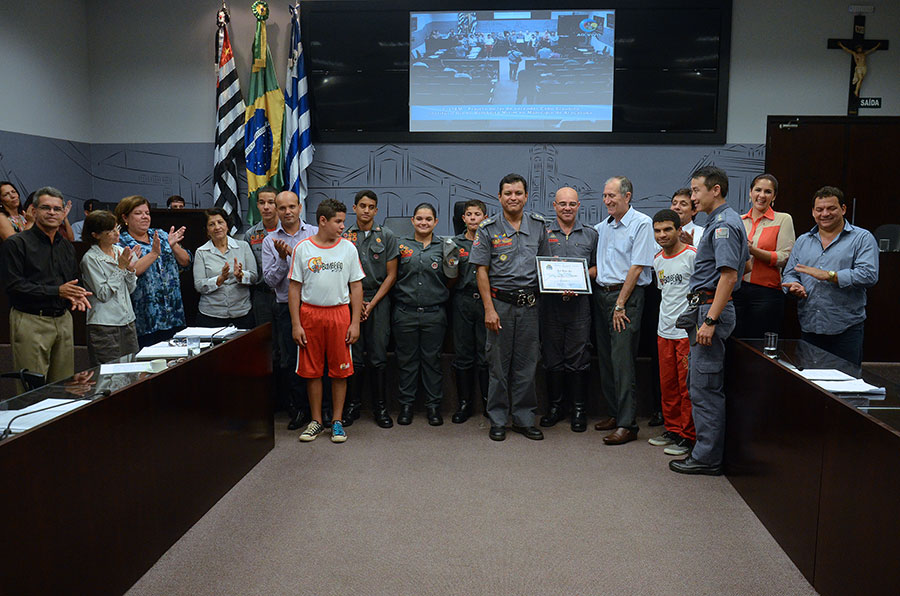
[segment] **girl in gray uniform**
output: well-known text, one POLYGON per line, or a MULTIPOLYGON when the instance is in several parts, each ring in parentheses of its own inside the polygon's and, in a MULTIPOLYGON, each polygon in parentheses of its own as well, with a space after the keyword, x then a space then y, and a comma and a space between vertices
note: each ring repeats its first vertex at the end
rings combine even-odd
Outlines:
POLYGON ((399 246, 400 255, 397 281, 394 288, 393 328, 398 366, 400 411, 397 421, 400 425, 410 425, 413 415, 413 405, 417 391, 419 374, 421 373, 428 423, 433 426, 441 425, 442 377, 440 358, 447 325, 445 306, 449 296, 449 287, 456 278, 455 268, 458 251, 449 250, 442 245, 446 242, 450 248, 456 248, 451 239, 442 241, 432 233, 438 221, 435 208, 431 204, 423 203, 416 207, 412 219, 414 235, 401 239, 399 246))

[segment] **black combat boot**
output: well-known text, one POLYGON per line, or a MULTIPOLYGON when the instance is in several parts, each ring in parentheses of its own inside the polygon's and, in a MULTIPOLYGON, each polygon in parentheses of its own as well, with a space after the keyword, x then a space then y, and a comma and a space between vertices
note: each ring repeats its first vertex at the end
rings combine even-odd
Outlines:
POLYGON ((574 432, 583 432, 587 429, 586 412, 586 406, 588 379, 590 372, 588 368, 588 370, 573 372, 567 374, 567 379, 569 391, 573 402, 573 407, 571 421, 571 430, 574 432))
POLYGON ((561 420, 565 418, 565 371, 548 371, 545 372, 547 387, 548 412, 540 418, 540 426, 545 427, 552 427, 561 420))
POLYGON ((479 366, 478 370, 479 390, 481 394, 481 400, 483 407, 483 416, 488 419, 487 400, 489 385, 489 374, 487 366, 479 366))
POLYGON ((368 380, 371 386, 373 416, 377 425, 382 428, 390 428, 394 425, 389 413, 388 406, 386 400, 386 370, 383 368, 374 368, 369 376, 368 380))
POLYGON ((454 368, 455 374, 457 398, 458 398, 458 408, 451 418, 452 422, 457 424, 466 422, 472 414, 473 378, 472 373, 472 369, 458 369, 454 368))
POLYGON ((366 371, 366 367, 359 367, 352 376, 348 377, 347 382, 347 396, 346 405, 343 412, 343 418, 342 422, 345 427, 352 425, 354 421, 360 417, 360 412, 362 404, 361 397, 361 392, 367 381, 366 371))

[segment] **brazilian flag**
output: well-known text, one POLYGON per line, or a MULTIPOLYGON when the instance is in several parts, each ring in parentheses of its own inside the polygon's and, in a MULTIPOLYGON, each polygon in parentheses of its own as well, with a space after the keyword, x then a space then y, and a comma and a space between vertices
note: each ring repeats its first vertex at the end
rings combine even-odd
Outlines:
POLYGON ((283 92, 279 89, 274 65, 267 41, 265 22, 269 15, 268 3, 258 0, 252 4, 251 10, 258 21, 252 51, 253 60, 245 118, 245 152, 248 187, 248 226, 260 221, 256 200, 258 189, 268 185, 280 190, 284 187, 283 177, 282 132, 285 105, 283 92))

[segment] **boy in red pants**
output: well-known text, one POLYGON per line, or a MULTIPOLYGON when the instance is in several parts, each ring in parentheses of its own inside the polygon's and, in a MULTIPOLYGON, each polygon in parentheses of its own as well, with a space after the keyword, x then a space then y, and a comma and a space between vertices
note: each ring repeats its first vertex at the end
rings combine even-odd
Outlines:
POLYGON ((663 417, 666 430, 660 435, 649 439, 649 443, 656 446, 666 446, 665 453, 674 456, 683 456, 688 454, 696 438, 692 417, 688 383, 690 344, 686 330, 675 328, 677 317, 687 309, 690 278, 694 268, 696 249, 680 240, 681 220, 677 213, 669 209, 658 211, 653 218, 654 238, 662 249, 654 258, 654 268, 658 287, 662 294, 659 313, 657 337, 662 408, 663 417))

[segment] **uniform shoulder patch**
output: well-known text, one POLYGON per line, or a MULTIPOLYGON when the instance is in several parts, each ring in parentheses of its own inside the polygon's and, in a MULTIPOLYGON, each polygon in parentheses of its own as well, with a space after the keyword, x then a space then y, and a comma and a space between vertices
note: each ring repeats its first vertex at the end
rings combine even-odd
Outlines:
POLYGON ((488 225, 494 223, 494 222, 493 218, 485 218, 479 225, 480 228, 486 227, 488 225))
POLYGON ((529 214, 531 218, 535 220, 545 224, 546 220, 543 215, 542 215, 538 213, 532 212, 529 214))
POLYGON ((729 229, 726 227, 719 227, 721 228, 716 228, 715 233, 715 239, 725 239, 729 238, 729 229))

